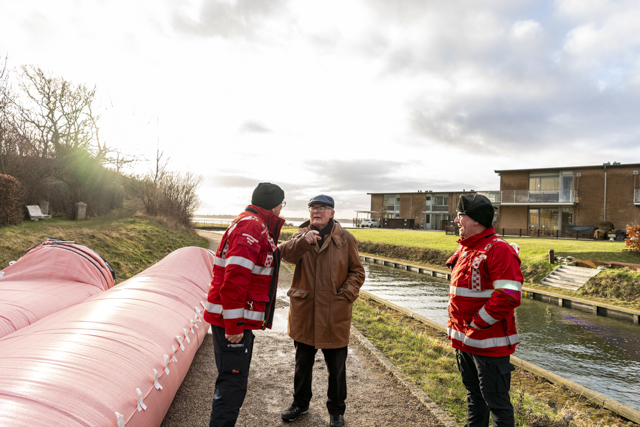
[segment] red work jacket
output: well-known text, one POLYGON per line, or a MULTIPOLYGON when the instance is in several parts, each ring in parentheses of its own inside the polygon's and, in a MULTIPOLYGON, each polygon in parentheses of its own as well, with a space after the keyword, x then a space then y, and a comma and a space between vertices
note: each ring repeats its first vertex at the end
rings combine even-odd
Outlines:
POLYGON ((447 265, 452 271, 449 295, 449 318, 447 323, 448 335, 454 348, 483 356, 502 357, 512 354, 520 340, 516 330, 514 309, 520 305, 523 278, 520 267, 520 259, 514 248, 504 240, 495 235, 494 227, 490 227, 480 234, 458 240, 460 245, 452 257, 447 261, 447 265), (471 328, 472 321, 480 328, 471 328))
POLYGON ((213 277, 208 294, 204 317, 207 322, 225 329, 225 334, 239 334, 246 330, 270 328, 273 319, 280 255, 277 243, 284 220, 270 211, 251 205, 235 219, 226 231, 216 252, 213 270, 213 277))

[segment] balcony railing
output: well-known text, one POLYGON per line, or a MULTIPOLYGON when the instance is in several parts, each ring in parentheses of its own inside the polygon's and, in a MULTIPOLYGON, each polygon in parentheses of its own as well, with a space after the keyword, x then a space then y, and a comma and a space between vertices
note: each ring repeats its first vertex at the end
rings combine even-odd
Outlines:
POLYGON ((507 191, 501 191, 501 204, 512 203, 520 203, 524 204, 541 203, 557 204, 572 203, 577 203, 577 191, 573 190, 567 190, 551 191, 547 192, 543 191, 515 190, 511 190, 507 191))
POLYGON ((501 201, 501 195, 499 191, 488 191, 484 192, 480 192, 476 193, 486 197, 490 200, 492 204, 499 204, 501 201))

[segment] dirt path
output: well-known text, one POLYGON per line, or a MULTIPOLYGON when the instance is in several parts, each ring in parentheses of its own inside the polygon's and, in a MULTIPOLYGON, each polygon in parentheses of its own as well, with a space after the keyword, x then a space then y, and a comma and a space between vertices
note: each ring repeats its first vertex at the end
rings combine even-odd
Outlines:
MULTIPOLYGON (((330 422, 326 406, 327 375, 321 351, 318 352, 314 369, 313 394, 309 413, 292 423, 283 422, 280 417, 281 412, 292 403, 294 363, 294 344, 286 333, 286 316, 288 309, 287 289, 291 286, 292 272, 283 264, 279 279, 278 300, 274 328, 270 331, 257 331, 247 395, 236 426, 288 425, 292 426, 326 426, 330 422)), ((441 426, 440 422, 416 399, 383 368, 372 354, 352 338, 347 361, 347 374, 348 394, 345 421, 347 426, 441 426)), ((211 338, 209 334, 195 356, 191 367, 162 424, 163 427, 195 427, 208 425, 216 373, 211 338)), ((210 240, 212 249, 216 250, 221 234, 203 231, 199 233, 210 240)))

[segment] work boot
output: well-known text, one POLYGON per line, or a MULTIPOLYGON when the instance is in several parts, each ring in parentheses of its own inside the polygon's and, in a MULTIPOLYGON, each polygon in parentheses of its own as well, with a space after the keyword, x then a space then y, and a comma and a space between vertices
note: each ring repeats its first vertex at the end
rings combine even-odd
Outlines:
POLYGON ((295 405, 292 405, 284 411, 281 415, 282 419, 289 422, 293 421, 299 417, 297 416, 303 415, 308 413, 308 407, 304 408, 299 407, 295 405))
POLYGON ((339 414, 332 414, 334 415, 330 415, 330 427, 344 427, 344 420, 343 415, 339 414))

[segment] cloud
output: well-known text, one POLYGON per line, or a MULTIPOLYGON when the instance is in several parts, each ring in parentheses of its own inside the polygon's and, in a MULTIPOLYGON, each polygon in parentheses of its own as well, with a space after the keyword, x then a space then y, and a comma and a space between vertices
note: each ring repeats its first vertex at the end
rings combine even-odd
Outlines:
POLYGON ((239 175, 218 175, 214 176, 208 176, 205 181, 207 186, 216 186, 230 188, 254 188, 262 181, 258 180, 254 177, 243 176, 239 175))
POLYGON ((391 161, 364 159, 360 160, 335 160, 307 161, 305 167, 314 172, 318 176, 316 185, 320 185, 328 192, 345 192, 398 191, 398 189, 414 188, 418 189, 424 187, 424 181, 417 178, 411 178, 407 179, 403 173, 410 163, 391 161))
POLYGON ((206 0, 201 2, 199 6, 191 10, 182 8, 175 11, 173 17, 173 27, 180 32, 206 38, 212 37, 233 38, 237 37, 250 38, 256 35, 263 26, 268 18, 276 16, 282 12, 287 2, 283 0, 264 1, 260 0, 237 0, 233 2, 222 0, 206 0))
POLYGON ((268 133, 272 130, 255 121, 247 121, 241 126, 240 130, 241 132, 254 133, 268 133))

